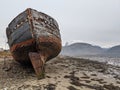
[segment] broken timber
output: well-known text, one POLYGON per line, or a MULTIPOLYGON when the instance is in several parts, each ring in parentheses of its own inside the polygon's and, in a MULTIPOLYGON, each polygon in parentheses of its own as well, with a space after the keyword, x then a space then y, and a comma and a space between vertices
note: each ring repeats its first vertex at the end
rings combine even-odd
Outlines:
POLYGON ((44 66, 45 62, 55 57, 60 53, 61 49, 61 38, 58 24, 57 24, 56 20, 46 14, 42 13, 30 8, 28 8, 23 12, 21 13, 11 21, 6 30, 7 38, 8 38, 8 42, 10 49, 11 52, 14 59, 22 64, 27 64, 32 63, 34 69, 38 78, 41 78, 41 76, 44 76, 44 66))

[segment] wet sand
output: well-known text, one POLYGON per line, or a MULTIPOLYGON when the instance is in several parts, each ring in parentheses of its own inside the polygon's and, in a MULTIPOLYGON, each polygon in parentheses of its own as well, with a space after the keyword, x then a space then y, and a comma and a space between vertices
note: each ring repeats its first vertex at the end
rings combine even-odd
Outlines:
POLYGON ((38 80, 37 79, 33 69, 31 66, 22 66, 11 58, 7 58, 4 63, 4 58, 0 58, 0 89, 3 90, 120 90, 120 67, 116 67, 111 65, 107 65, 107 64, 94 61, 86 60, 88 59, 83 59, 68 57, 58 56, 60 57, 55 58, 48 62, 47 62, 45 66, 46 70, 46 75, 44 79, 38 80))

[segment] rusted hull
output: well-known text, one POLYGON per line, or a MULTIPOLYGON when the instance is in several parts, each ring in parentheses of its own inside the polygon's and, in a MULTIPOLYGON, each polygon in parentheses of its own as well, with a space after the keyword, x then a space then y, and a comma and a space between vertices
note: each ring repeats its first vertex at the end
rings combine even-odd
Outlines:
POLYGON ((39 44, 36 43, 35 39, 28 40, 24 42, 17 44, 13 45, 10 49, 11 52, 15 60, 21 63, 22 64, 30 64, 31 62, 28 54, 30 53, 28 52, 36 52, 40 53, 39 52, 44 54, 45 57, 46 55, 46 61, 47 61, 55 57, 60 53, 61 47, 61 40, 57 38, 52 38, 48 37, 50 38, 43 37, 39 37, 39 44))
POLYGON ((42 53, 44 53, 47 58, 45 59, 47 60, 51 59, 55 57, 60 53, 61 49, 61 40, 57 38, 49 37, 50 38, 43 37, 39 37, 38 41, 39 39, 38 50, 42 53))
POLYGON ((24 42, 17 44, 13 45, 10 49, 11 52, 13 57, 14 57, 15 60, 22 64, 31 64, 30 59, 28 54, 30 53, 28 52, 37 52, 36 45, 36 43, 34 39, 30 39, 32 40, 28 40, 24 42))
POLYGON ((30 60, 28 54, 30 52, 40 52, 44 53, 47 58, 45 59, 48 60, 58 55, 61 50, 61 39, 59 31, 59 28, 56 21, 51 17, 43 13, 38 12, 35 10, 31 9, 27 9, 16 17, 9 25, 6 31, 8 40, 8 43, 10 47, 10 50, 12 54, 16 61, 21 62, 29 62, 30 60))
POLYGON ((26 10, 20 14, 11 22, 6 30, 7 37, 8 39, 8 43, 10 47, 10 50, 15 60, 23 64, 27 64, 32 63, 33 66, 38 77, 39 76, 44 75, 40 73, 43 71, 43 70, 45 62, 55 57, 60 53, 61 49, 61 38, 59 28, 57 22, 51 17, 45 14, 32 9, 28 9, 26 10))

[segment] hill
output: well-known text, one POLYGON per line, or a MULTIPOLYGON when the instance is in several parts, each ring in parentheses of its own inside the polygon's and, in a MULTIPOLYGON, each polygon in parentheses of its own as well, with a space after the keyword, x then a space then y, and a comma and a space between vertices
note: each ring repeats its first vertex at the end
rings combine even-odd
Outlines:
POLYGON ((110 48, 102 48, 99 46, 94 45, 86 43, 73 43, 73 44, 65 46, 63 46, 61 53, 61 55, 70 56, 83 56, 90 55, 94 55, 97 56, 95 55, 99 56, 97 55, 104 56, 119 57, 120 57, 120 45, 114 46, 110 48))
POLYGON ((112 47, 108 49, 105 53, 106 55, 113 56, 120 56, 120 45, 119 45, 112 47))
POLYGON ((95 55, 103 53, 104 49, 98 46, 96 46, 86 43, 76 43, 66 46, 63 47, 61 53, 63 55, 71 56, 75 56, 88 55, 95 55))

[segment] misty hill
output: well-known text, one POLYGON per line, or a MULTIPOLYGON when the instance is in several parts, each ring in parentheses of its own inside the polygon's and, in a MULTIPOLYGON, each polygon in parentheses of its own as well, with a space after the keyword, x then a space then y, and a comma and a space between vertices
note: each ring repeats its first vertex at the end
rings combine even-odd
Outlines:
POLYGON ((71 56, 81 56, 85 55, 83 56, 88 55, 93 55, 108 56, 117 56, 118 57, 119 56, 120 58, 120 45, 109 48, 102 48, 99 46, 92 45, 87 43, 73 43, 75 44, 68 45, 63 47, 61 53, 62 55, 71 56))
POLYGON ((120 56, 120 45, 119 45, 112 47, 108 49, 105 53, 106 55, 115 56, 120 56))
POLYGON ((64 55, 71 56, 75 56, 88 55, 94 55, 101 54, 104 50, 104 49, 98 46, 94 46, 90 44, 86 43, 76 43, 66 46, 63 47, 62 50, 61 54, 64 55))
POLYGON ((116 46, 115 46, 107 50, 108 53, 120 53, 120 45, 116 46))

